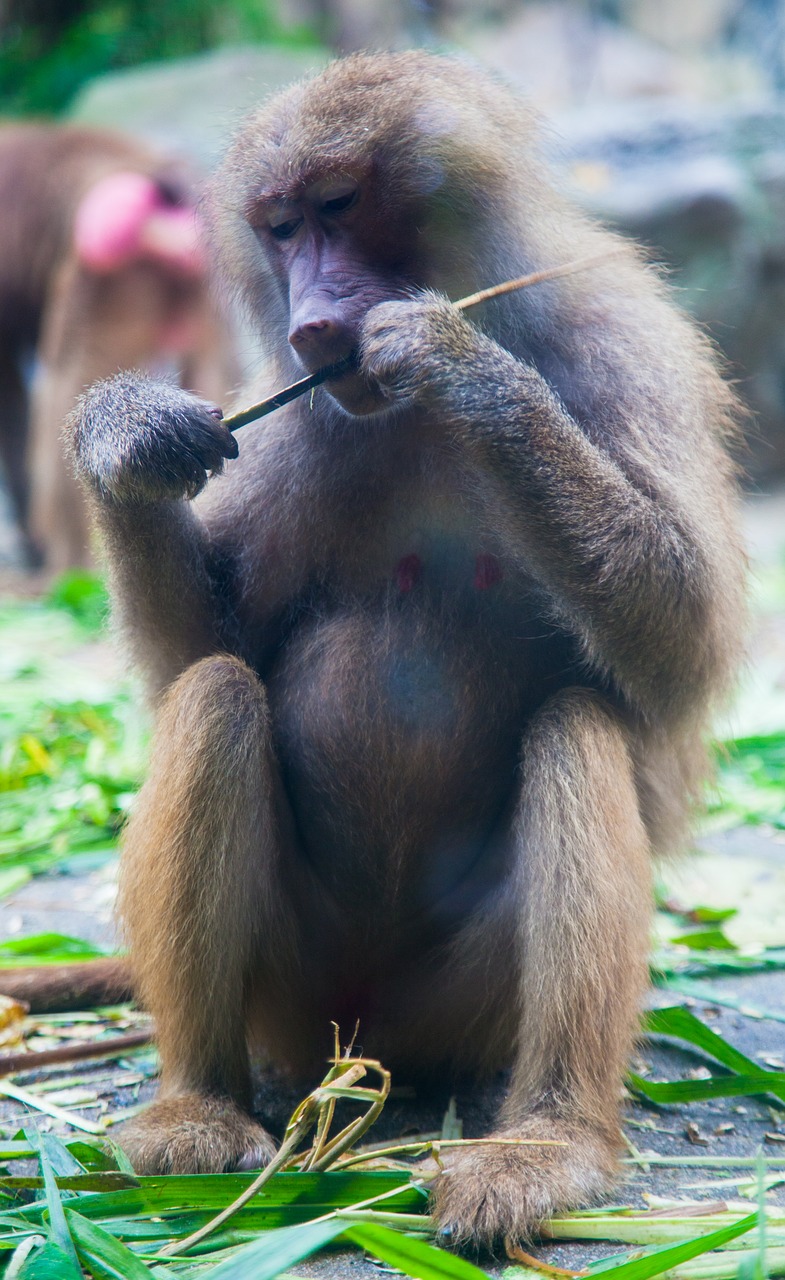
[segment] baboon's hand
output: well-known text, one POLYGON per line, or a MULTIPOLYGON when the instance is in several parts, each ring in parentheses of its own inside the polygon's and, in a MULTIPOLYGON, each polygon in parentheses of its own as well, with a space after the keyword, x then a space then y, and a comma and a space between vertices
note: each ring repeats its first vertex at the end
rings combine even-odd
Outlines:
POLYGON ((361 370, 391 400, 410 398, 428 401, 450 394, 475 360, 485 339, 448 300, 437 294, 427 292, 412 300, 383 302, 371 308, 365 317, 360 338, 361 370))
POLYGON ((138 373, 122 373, 92 386, 80 399, 68 422, 77 472, 103 498, 119 503, 150 502, 194 496, 205 486, 208 476, 222 470, 224 459, 237 457, 238 443, 222 423, 220 410, 186 392, 138 373))

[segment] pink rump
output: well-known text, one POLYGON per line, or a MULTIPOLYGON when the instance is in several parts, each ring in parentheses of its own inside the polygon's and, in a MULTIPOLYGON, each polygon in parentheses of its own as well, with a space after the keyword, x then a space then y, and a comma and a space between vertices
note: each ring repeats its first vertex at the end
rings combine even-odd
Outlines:
POLYGON ((194 209, 171 206, 165 202, 155 182, 148 176, 132 172, 117 172, 98 181, 83 198, 77 210, 74 225, 74 244, 78 260, 94 272, 106 273, 143 259, 159 261, 188 275, 199 275, 203 268, 203 257, 194 209))

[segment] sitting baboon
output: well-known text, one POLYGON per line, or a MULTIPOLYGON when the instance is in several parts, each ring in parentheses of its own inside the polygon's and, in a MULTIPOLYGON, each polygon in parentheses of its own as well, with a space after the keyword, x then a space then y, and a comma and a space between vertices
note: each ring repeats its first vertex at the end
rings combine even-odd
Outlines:
POLYGON ((726 449, 736 407, 711 350, 633 249, 573 210, 550 183, 531 114, 499 85, 460 61, 418 53, 350 57, 277 97, 242 129, 211 189, 213 249, 231 286, 244 293, 283 381, 357 351, 357 367, 241 434, 241 449, 212 406, 145 377, 122 375, 93 387, 73 419, 73 449, 107 552, 118 620, 160 706, 152 767, 126 834, 121 902, 139 994, 155 1016, 163 1069, 160 1100, 125 1126, 123 1142, 140 1172, 247 1168, 270 1156, 271 1140, 250 1110, 248 1043, 297 1071, 315 1070, 329 1046, 329 1020, 360 1027, 363 1046, 398 1072, 513 1070, 495 1135, 536 1145, 483 1145, 455 1154, 437 1183, 436 1214, 458 1240, 524 1235, 549 1213, 588 1202, 611 1185, 618 1161, 620 1087, 646 982, 651 857, 676 847, 706 768, 703 740, 712 704, 726 691, 738 658, 744 605, 733 468, 726 449), (465 316, 450 302, 491 283, 608 250, 614 254, 584 271, 500 298, 465 316))

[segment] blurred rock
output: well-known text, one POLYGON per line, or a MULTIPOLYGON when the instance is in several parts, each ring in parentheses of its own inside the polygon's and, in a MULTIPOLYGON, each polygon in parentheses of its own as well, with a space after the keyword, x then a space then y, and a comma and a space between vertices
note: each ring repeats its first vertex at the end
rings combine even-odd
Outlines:
POLYGON ((702 48, 711 42, 721 40, 738 7, 739 0, 677 0, 659 0, 655 6, 648 0, 624 0, 624 20, 636 31, 670 48, 680 50, 686 47, 702 48))
POLYGON ((747 433, 751 449, 745 461, 753 477, 785 473, 785 96, 775 91, 781 87, 785 33, 785 3, 780 0, 666 0, 654 6, 644 0, 605 0, 602 5, 574 0, 519 5, 497 15, 495 22, 466 22, 459 40, 471 54, 494 69, 545 112, 561 142, 557 159, 575 196, 587 209, 650 247, 652 259, 666 267, 681 299, 721 346, 744 397, 757 414, 747 433))
POLYGON ((462 42, 478 60, 504 76, 548 114, 570 102, 675 92, 679 86, 674 59, 648 40, 567 3, 528 5, 500 19, 462 32, 462 42))
POLYGON ((627 4, 623 6, 623 23, 601 17, 596 4, 579 4, 573 0, 557 0, 553 3, 529 3, 482 22, 473 8, 452 32, 456 42, 484 64, 506 77, 548 114, 575 104, 581 105, 651 97, 679 96, 698 100, 723 100, 733 94, 761 92, 769 86, 768 66, 751 58, 747 49, 724 37, 724 10, 719 0, 705 0, 706 12, 698 23, 699 13, 680 0, 685 20, 676 25, 674 0, 671 27, 692 32, 683 39, 666 39, 667 23, 655 38, 662 5, 647 7, 658 15, 654 24, 641 21, 637 27, 630 24, 627 4))
POLYGON ((566 176, 582 205, 649 247, 653 261, 666 264, 683 303, 703 324, 725 353, 744 397, 758 416, 749 433, 750 455, 747 461, 752 477, 785 472, 785 104, 713 107, 669 102, 606 106, 563 114, 555 124, 564 140, 566 176))
POLYGON ((299 78, 319 70, 329 58, 327 53, 318 49, 283 48, 276 45, 222 49, 195 57, 114 73, 91 81, 78 97, 69 115, 73 120, 130 132, 167 151, 184 154, 203 171, 211 169, 222 155, 228 138, 241 119, 268 95, 299 78))

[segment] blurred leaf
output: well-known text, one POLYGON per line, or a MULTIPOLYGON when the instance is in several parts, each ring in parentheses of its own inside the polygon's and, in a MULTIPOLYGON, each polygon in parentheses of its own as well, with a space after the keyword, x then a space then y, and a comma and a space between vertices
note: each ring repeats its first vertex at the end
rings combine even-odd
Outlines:
POLYGON ((38 602, 0 603, 0 677, 5 691, 0 713, 0 894, 11 891, 33 875, 69 861, 74 855, 91 855, 96 862, 114 854, 118 835, 142 773, 146 752, 146 726, 124 678, 118 679, 108 646, 92 630, 105 593, 101 581, 90 575, 69 575, 54 589, 59 605, 38 602))
POLYGON ((778 1010, 768 1006, 763 1006, 709 983, 702 979, 673 974, 665 976, 654 973, 653 978, 657 986, 662 990, 687 996, 707 1004, 712 1004, 734 1009, 750 1017, 762 1020, 785 1022, 785 1008, 778 1010))
MULTIPOLYGON (((659 897, 669 909, 681 911, 695 919, 701 911, 708 918, 712 912, 716 921, 722 919, 722 929, 697 930, 688 934, 667 930, 665 934, 672 942, 695 949, 727 949, 755 945, 761 948, 785 947, 785 865, 751 854, 743 857, 711 850, 697 850, 690 858, 661 868, 659 897)), ((785 775, 778 787, 778 803, 785 804, 785 775)))
POLYGON ((90 630, 97 631, 101 630, 105 624, 109 614, 109 597, 103 580, 97 575, 87 570, 74 568, 62 574, 51 587, 47 602, 56 607, 65 609, 90 630))
POLYGON ((52 932, 13 939, 0 943, 0 968, 19 967, 37 964, 59 964, 90 959, 104 956, 108 953, 106 949, 88 941, 57 933, 52 932))
POLYGON ((737 911, 736 907, 722 909, 712 908, 700 905, 692 908, 690 913, 698 923, 706 923, 715 922, 720 923, 733 917, 737 911))
POLYGON ((32 872, 29 867, 25 865, 0 869, 0 899, 17 891, 31 880, 32 872))
POLYGON ((677 953, 674 949, 656 952, 652 959, 655 983, 659 975, 712 973, 717 975, 726 974, 785 970, 785 948, 762 950, 754 954, 745 954, 734 951, 689 951, 677 953))
MULTIPOLYGON (((779 727, 772 732, 727 739, 717 747, 718 773, 716 789, 708 798, 709 823, 723 827, 747 823, 757 825, 764 823, 780 829, 785 828, 785 730, 779 727)), ((780 704, 780 711, 785 715, 785 706, 780 704)))
POLYGON ((704 949, 735 950, 734 944, 730 942, 722 931, 717 929, 700 929, 689 933, 674 936, 671 940, 674 944, 700 950, 704 949))

